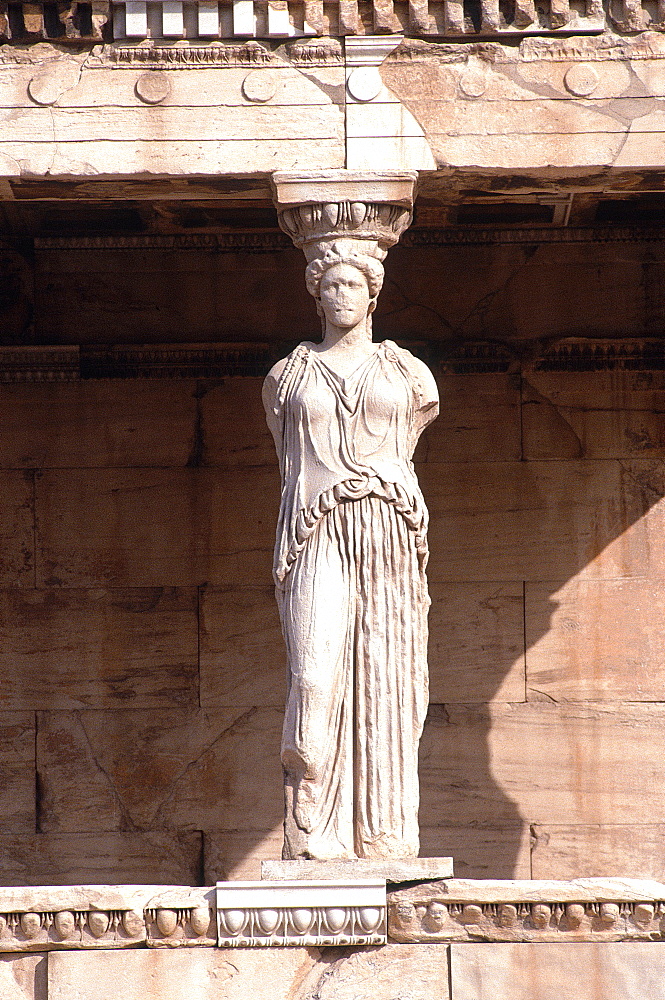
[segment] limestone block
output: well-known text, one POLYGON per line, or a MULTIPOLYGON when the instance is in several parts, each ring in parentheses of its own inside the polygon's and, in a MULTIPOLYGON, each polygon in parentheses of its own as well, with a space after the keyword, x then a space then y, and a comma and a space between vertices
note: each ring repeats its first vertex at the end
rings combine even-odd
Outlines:
POLYGON ((66 124, 59 129, 62 139, 55 154, 52 140, 8 140, 2 143, 2 154, 12 160, 21 159, 27 173, 46 174, 49 163, 53 164, 55 173, 84 178, 108 172, 111 162, 115 174, 167 176, 199 174, 219 177, 231 174, 246 175, 248 162, 257 173, 269 174, 273 169, 292 171, 343 168, 345 152, 340 122, 337 113, 334 121, 321 137, 277 137, 263 141, 256 138, 223 139, 218 136, 164 139, 157 137, 140 141, 142 124, 138 120, 131 130, 137 137, 129 141, 84 138, 84 126, 80 127, 80 140, 66 142, 66 124))
POLYGON ((39 834, 19 837, 4 833, 0 835, 0 878, 5 885, 67 885, 73 883, 143 883, 151 881, 156 883, 193 884, 198 881, 201 856, 201 839, 198 833, 177 833, 96 832, 89 833, 39 834))
POLYGON ((388 894, 390 938, 401 942, 496 941, 570 942, 632 940, 660 940, 663 934, 663 885, 655 881, 632 879, 589 879, 568 881, 520 880, 448 880, 401 889, 388 894))
POLYGON ((243 879, 258 880, 261 876, 261 864, 263 860, 271 860, 281 857, 283 838, 281 822, 272 830, 226 830, 205 831, 204 836, 204 878, 206 882, 243 879))
POLYGON ((203 949, 139 950, 124 952, 58 952, 49 957, 48 1000, 99 1000, 119 996, 126 1000, 145 1000, 146 996, 167 997, 174 1000, 246 1000, 248 989, 257 996, 266 991, 273 1000, 300 1000, 302 981, 316 965, 319 954, 317 950, 295 948, 281 949, 203 949))
POLYGON ((185 466, 193 450, 196 407, 193 383, 189 381, 165 384, 153 381, 127 380, 84 381, 76 384, 25 384, 4 386, 0 400, 0 416, 5 432, 1 464, 13 468, 54 468, 122 466, 185 466))
POLYGON ((396 890, 390 894, 391 901, 408 900, 414 903, 424 902, 433 898, 444 898, 455 903, 479 903, 492 905, 508 901, 533 904, 557 901, 561 903, 636 902, 652 902, 665 894, 665 887, 662 882, 646 878, 587 877, 567 880, 551 879, 448 879, 444 882, 418 885, 396 890))
POLYGON ((367 997, 377 1000, 395 1000, 398 996, 410 1000, 450 1000, 448 969, 448 949, 439 945, 400 945, 390 944, 381 948, 365 948, 333 958, 324 953, 325 962, 314 967, 303 984, 302 993, 297 994, 299 1000, 356 1000, 367 997))
POLYGON ((431 518, 429 580, 567 580, 576 573, 589 577, 660 577, 663 563, 662 506, 665 489, 665 473, 660 464, 648 460, 560 462, 480 463, 423 464, 418 471, 431 518))
MULTIPOLYGON (((509 170, 518 161, 521 169, 571 168, 577 171, 589 166, 596 169, 612 166, 658 166, 662 161, 662 153, 659 158, 655 135, 649 144, 650 135, 635 135, 627 154, 626 132, 595 132, 593 144, 582 131, 570 133, 563 124, 560 132, 514 132, 508 136, 497 134, 450 136, 427 133, 429 144, 437 163, 442 167, 446 159, 450 167, 461 169, 472 167, 480 169, 495 168, 509 170), (646 161, 637 159, 640 142, 650 158, 646 161)), ((10 155, 14 144, 8 144, 10 155)), ((378 147, 382 140, 375 140, 378 147)))
MULTIPOLYGON (((242 86, 249 72, 257 72, 246 66, 227 67, 217 66, 209 68, 170 70, 168 75, 172 90, 164 103, 171 107, 200 108, 205 107, 248 108, 249 101, 243 96, 242 86)), ((285 64, 259 70, 261 74, 269 75, 276 86, 274 96, 270 98, 270 107, 327 106, 337 102, 335 88, 343 87, 344 66, 308 66, 306 74, 285 64)), ((77 86, 63 95, 58 101, 58 107, 118 107, 137 108, 135 84, 146 68, 139 66, 125 68, 121 74, 108 67, 84 70, 77 86)), ((0 106, 13 107, 26 74, 22 67, 12 67, 17 71, 12 92, 8 85, 0 74, 0 106)))
MULTIPOLYGON (((247 78, 270 80, 271 87, 263 87, 270 107, 283 108, 288 113, 292 107, 333 106, 343 100, 344 69, 342 65, 308 66, 306 75, 285 63, 256 68, 251 62, 244 65, 221 65, 205 67, 200 65, 179 67, 169 60, 169 91, 162 105, 171 108, 198 108, 235 109, 248 113, 264 110, 246 97, 243 86, 247 78)), ((94 65, 81 66, 81 59, 67 55, 49 59, 48 66, 52 75, 60 73, 59 86, 51 87, 46 100, 40 98, 35 91, 35 66, 28 64, 0 65, 0 108, 14 109, 34 107, 35 103, 55 105, 56 111, 64 108, 80 110, 91 108, 142 110, 137 95, 137 82, 146 75, 146 64, 138 59, 132 59, 131 49, 120 73, 117 65, 101 59, 94 65), (68 72, 68 79, 63 77, 63 71, 68 72)))
POLYGON ((508 461, 520 459, 520 430, 519 389, 512 375, 489 373, 465 375, 438 375, 437 379, 440 401, 439 417, 424 431, 414 457, 417 462, 480 461, 508 461))
POLYGON ((487 944, 477 947, 460 944, 451 945, 451 971, 452 993, 455 1000, 493 1000, 497 997, 509 997, 513 1000, 558 1000, 563 996, 573 996, 578 1000, 596 1000, 600 997, 632 998, 643 996, 660 1000, 665 997, 665 956, 659 943, 634 942, 629 945, 619 943, 541 944, 487 944))
MULTIPOLYGON (((133 250, 114 247, 110 246, 91 253, 81 249, 38 249, 40 280, 37 287, 37 312, 40 334, 45 343, 71 343, 74 329, 77 343, 106 343, 108 319, 111 315, 117 342, 140 345, 151 340, 158 343, 180 343, 195 329, 197 340, 259 343, 288 336, 294 340, 309 338, 321 327, 311 298, 303 285, 301 255, 293 248, 252 255, 249 269, 247 251, 221 253, 190 249, 185 253, 160 249, 133 250), (275 287, 289 287, 289 293, 276 306, 275 287), (93 301, 88 294, 91 283, 96 289, 93 301), (178 288, 178 296, 173 295, 174 280, 178 288), (99 309, 99 301, 106 303, 103 311, 99 309)), ((216 434, 228 435, 228 426, 213 430, 206 421, 206 406, 213 406, 217 391, 213 389, 201 399, 201 411, 214 458, 216 434)), ((227 396, 220 386, 221 404, 227 396)), ((236 426, 240 442, 245 433, 236 426)))
POLYGON ((272 549, 279 491, 272 469, 227 471, 191 468, 178 470, 90 470, 50 471, 42 474, 38 486, 39 515, 38 542, 42 556, 39 576, 44 584, 139 586, 192 586, 209 581, 218 584, 265 583, 271 579, 272 549))
POLYGON ((559 825, 547 823, 533 826, 534 844, 532 854, 533 874, 535 878, 551 877, 566 878, 577 876, 602 876, 649 877, 662 879, 665 875, 662 847, 665 828, 660 824, 628 823, 623 824, 559 825))
POLYGON ((273 440, 267 427, 261 396, 262 378, 234 377, 208 389, 200 398, 201 417, 204 451, 202 465, 247 468, 262 466, 274 466, 276 481, 278 474, 273 440), (243 419, 237 419, 240 412, 243 419))
POLYGON ((600 459, 642 457, 661 458, 665 453, 665 379, 662 372, 529 372, 523 379, 523 419, 524 453, 527 459, 559 458, 563 459, 583 457, 600 459))
MULTIPOLYGON (((506 101, 525 102, 542 102, 544 96, 571 101, 571 92, 566 88, 565 77, 572 65, 589 65, 581 61, 585 57, 579 52, 553 59, 535 57, 523 49, 511 56, 504 47, 503 58, 496 62, 483 61, 477 68, 482 76, 483 98, 488 104, 506 101)), ((463 89, 473 64, 473 56, 457 63, 446 63, 430 58, 419 58, 388 59, 381 67, 381 74, 386 85, 411 107, 417 102, 444 103, 458 96, 467 99, 472 96, 463 89)), ((663 95, 663 75, 658 58, 629 60, 629 53, 623 53, 619 59, 600 62, 592 52, 590 56, 599 81, 589 100, 606 102, 609 98, 621 96, 628 87, 631 70, 647 81, 650 96, 663 95)))
MULTIPOLYGON (((437 816, 438 826, 421 826, 420 833, 421 848, 420 853, 425 858, 449 853, 453 859, 455 875, 472 879, 492 878, 529 878, 531 873, 530 838, 528 825, 521 822, 499 824, 491 822, 491 817, 482 825, 451 825, 461 814, 461 823, 464 824, 464 810, 453 810, 450 814, 437 816)), ((429 789, 421 784, 421 801, 425 802, 429 794, 429 789)))
POLYGON ((0 814, 3 818, 3 829, 8 832, 13 831, 17 834, 31 833, 35 830, 34 756, 35 726, 33 713, 25 712, 10 712, 2 711, 0 715, 0 814))
POLYGON ((0 703, 4 708, 29 707, 34 709, 79 708, 87 707, 104 708, 125 706, 129 698, 134 707, 164 707, 194 705, 198 703, 198 672, 197 595, 195 589, 150 588, 75 590, 52 588, 45 590, 0 590, 0 660, 2 676, 0 703))
POLYGON ((46 713, 40 717, 41 732, 38 746, 39 768, 44 781, 43 821, 49 830, 86 830, 94 823, 96 828, 203 830, 253 830, 259 816, 264 828, 278 827, 282 816, 281 772, 279 753, 282 709, 228 708, 208 711, 88 711, 73 718, 69 713, 46 713), (94 804, 100 808, 99 819, 94 818, 94 804), (92 802, 85 802, 88 786, 92 802))
POLYGON ((429 644, 430 702, 438 704, 453 702, 486 702, 494 699, 513 702, 525 700, 525 689, 523 623, 523 587, 521 583, 436 583, 430 586, 432 602, 429 618, 430 639, 429 644))
POLYGON ((0 474, 0 586, 34 586, 34 521, 33 474, 17 471, 5 471, 0 474))
MULTIPOLYGON (((401 339, 447 341, 451 347, 459 338, 532 342, 535 336, 546 338, 569 337, 574 330, 582 337, 642 337, 652 322, 657 329, 653 303, 660 300, 664 267, 644 242, 595 244, 592 255, 583 243, 576 249, 566 242, 542 244, 534 252, 533 245, 475 245, 395 247, 387 259, 388 281, 380 296, 374 328, 383 336, 401 339), (433 282, 432 274, 451 277, 433 282), (534 308, 538 314, 537 328, 534 324, 534 308), (451 343, 451 328, 456 333, 451 343)), ((429 187, 425 176, 421 177, 421 197, 441 198, 434 180, 429 187)))
POLYGON ((200 615, 200 698, 202 707, 261 705, 282 707, 285 702, 286 657, 273 586, 260 587, 205 588, 201 594, 200 615))
POLYGON ((655 580, 573 580, 563 586, 528 583, 526 589, 527 693, 528 700, 549 699, 562 701, 665 702, 665 681, 661 669, 665 653, 661 608, 665 594, 665 583, 655 580), (551 613, 550 629, 543 634, 539 624, 551 613))
POLYGON ((494 825, 505 821, 547 824, 649 824, 665 807, 663 791, 665 780, 663 722, 665 707, 661 704, 554 704, 550 702, 506 705, 431 708, 421 747, 421 823, 432 827, 444 816, 455 817, 456 824, 485 824, 490 816, 494 825))
POLYGON ((347 882, 378 880, 394 884, 422 880, 448 879, 453 875, 453 859, 449 857, 427 858, 370 860, 360 859, 333 859, 324 861, 303 859, 278 861, 274 860, 265 860, 261 866, 262 879, 269 881, 316 880, 339 880, 347 882))
POLYGON ((37 954, 18 956, 0 955, 0 994, 4 1000, 47 1000, 47 955, 37 954))
POLYGON ((101 115, 99 108, 32 108, 0 110, 0 126, 3 132, 3 147, 11 148, 15 143, 30 144, 44 138, 46 123, 50 123, 53 141, 91 148, 92 141, 134 140, 138 148, 162 145, 165 137, 185 148, 189 142, 200 149, 211 142, 221 151, 237 142, 271 145, 275 153, 275 143, 299 141, 305 146, 314 140, 343 142, 344 111, 333 104, 325 108, 302 106, 291 108, 258 105, 232 108, 208 107, 204 114, 195 114, 187 107, 160 106, 158 116, 152 107, 138 103, 132 108, 105 107, 101 115))

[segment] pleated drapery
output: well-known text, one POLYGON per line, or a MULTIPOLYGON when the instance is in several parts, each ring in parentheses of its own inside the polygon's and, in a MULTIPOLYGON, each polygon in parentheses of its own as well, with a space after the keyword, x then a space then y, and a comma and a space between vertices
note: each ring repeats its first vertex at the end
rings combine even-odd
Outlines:
POLYGON ((287 702, 282 741, 282 759, 285 775, 285 858, 415 857, 418 852, 418 747, 428 701, 427 660, 427 513, 411 461, 418 433, 416 419, 422 392, 402 349, 385 341, 350 377, 340 378, 309 345, 300 345, 289 358, 278 384, 275 411, 282 432, 278 447, 283 488, 275 552, 275 583, 289 665, 287 702))

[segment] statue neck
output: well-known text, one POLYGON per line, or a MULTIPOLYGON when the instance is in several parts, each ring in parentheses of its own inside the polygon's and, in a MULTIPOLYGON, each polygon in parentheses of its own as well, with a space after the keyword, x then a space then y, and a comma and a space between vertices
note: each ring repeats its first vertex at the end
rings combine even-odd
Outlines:
POLYGON ((336 353, 341 352, 357 355, 367 354, 372 344, 372 328, 371 319, 369 315, 353 328, 341 328, 326 321, 324 336, 321 346, 322 351, 332 350, 336 353))

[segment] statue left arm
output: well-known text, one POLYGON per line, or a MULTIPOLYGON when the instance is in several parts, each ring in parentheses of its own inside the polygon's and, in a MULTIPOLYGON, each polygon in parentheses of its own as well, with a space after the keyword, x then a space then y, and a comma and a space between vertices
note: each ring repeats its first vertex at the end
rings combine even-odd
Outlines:
POLYGON ((420 405, 416 414, 415 429, 416 440, 425 428, 439 415, 439 396, 437 384, 431 371, 426 364, 409 353, 408 365, 412 375, 419 387, 421 392, 420 405))

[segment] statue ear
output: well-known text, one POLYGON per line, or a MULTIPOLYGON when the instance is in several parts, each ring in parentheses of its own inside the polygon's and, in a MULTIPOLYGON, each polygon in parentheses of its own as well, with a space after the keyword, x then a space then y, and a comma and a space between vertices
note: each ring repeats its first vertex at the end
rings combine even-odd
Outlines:
POLYGON ((315 299, 317 315, 320 317, 324 316, 323 310, 321 304, 320 297, 316 295, 315 299))
POLYGON ((368 309, 368 315, 372 313, 376 308, 378 299, 378 295, 370 299, 368 309))

